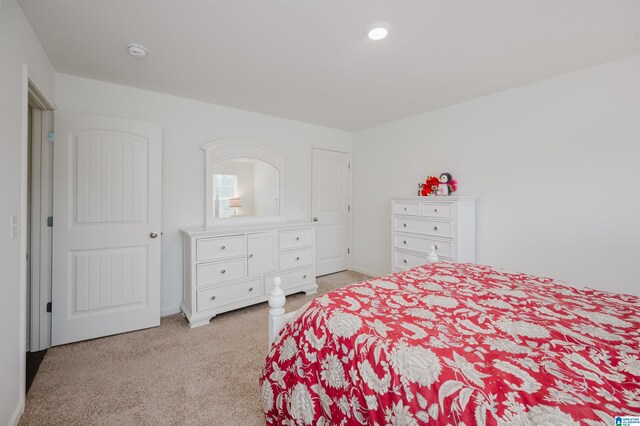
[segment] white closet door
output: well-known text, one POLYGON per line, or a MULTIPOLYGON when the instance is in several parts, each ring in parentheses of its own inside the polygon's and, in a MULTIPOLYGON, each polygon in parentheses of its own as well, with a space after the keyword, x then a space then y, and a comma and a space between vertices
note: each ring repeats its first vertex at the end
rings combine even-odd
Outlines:
POLYGON ((313 217, 316 227, 316 272, 318 276, 329 274, 347 269, 349 264, 349 250, 348 243, 350 239, 349 213, 350 193, 350 168, 351 154, 319 149, 313 149, 312 210, 313 217))
POLYGON ((54 147, 54 202, 52 309, 52 346, 155 326, 160 324, 161 205, 161 125, 153 123, 61 112, 55 112, 56 141, 54 147))

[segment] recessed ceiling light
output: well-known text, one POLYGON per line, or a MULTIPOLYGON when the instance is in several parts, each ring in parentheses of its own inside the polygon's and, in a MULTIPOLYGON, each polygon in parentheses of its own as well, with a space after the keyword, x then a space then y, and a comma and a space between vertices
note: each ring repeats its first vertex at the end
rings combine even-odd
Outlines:
POLYGON ((148 51, 146 47, 136 43, 129 43, 128 48, 129 53, 134 56, 141 57, 147 56, 146 55, 148 51))
POLYGON ((388 35, 388 31, 386 28, 382 27, 378 27, 371 29, 368 34, 369 39, 376 41, 384 39, 388 35))

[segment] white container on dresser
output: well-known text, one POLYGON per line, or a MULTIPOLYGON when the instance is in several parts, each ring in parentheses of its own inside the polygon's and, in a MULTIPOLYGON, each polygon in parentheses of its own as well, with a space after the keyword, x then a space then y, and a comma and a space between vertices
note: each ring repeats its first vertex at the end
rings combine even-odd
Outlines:
POLYGON ((317 291, 315 268, 315 229, 311 223, 278 222, 274 224, 235 226, 218 226, 211 228, 197 228, 183 229, 184 273, 183 301, 181 309, 191 328, 207 324, 211 318, 220 313, 266 301, 273 286, 273 278, 280 275, 285 295, 303 291, 310 295, 317 291))
POLYGON ((476 197, 441 196, 429 197, 412 196, 392 198, 391 204, 392 230, 392 268, 393 272, 404 270, 425 264, 427 255, 431 246, 435 246, 438 259, 459 262, 475 263, 475 213, 476 197))

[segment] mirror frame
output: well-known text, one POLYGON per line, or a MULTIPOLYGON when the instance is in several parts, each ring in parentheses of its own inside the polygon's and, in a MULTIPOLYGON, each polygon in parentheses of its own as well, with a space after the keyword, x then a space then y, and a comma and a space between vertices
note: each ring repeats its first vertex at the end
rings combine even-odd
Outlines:
POLYGON ((284 221, 282 210, 284 205, 284 163, 285 157, 276 152, 264 147, 258 140, 248 137, 225 137, 206 144, 201 147, 205 152, 206 183, 205 188, 206 218, 205 223, 207 227, 222 225, 249 223, 259 223, 284 221), (266 216, 233 217, 223 218, 214 218, 214 204, 212 195, 213 189, 212 177, 214 166, 224 161, 247 157, 263 161, 271 165, 278 171, 279 190, 278 201, 278 215, 266 216))

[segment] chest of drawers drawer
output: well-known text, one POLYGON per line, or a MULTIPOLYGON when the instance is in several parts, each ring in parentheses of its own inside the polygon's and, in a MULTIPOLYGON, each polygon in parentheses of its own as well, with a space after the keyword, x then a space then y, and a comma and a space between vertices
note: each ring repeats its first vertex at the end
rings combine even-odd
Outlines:
POLYGON ((298 230, 294 230, 280 231, 279 236, 279 249, 284 250, 291 249, 309 246, 313 244, 312 229, 300 229, 298 230))
POLYGON ((416 254, 402 253, 404 252, 394 251, 394 267, 403 269, 407 269, 423 265, 427 263, 426 255, 422 256, 416 254))
POLYGON ((453 238, 453 226, 452 222, 445 222, 407 218, 403 218, 395 217, 394 222, 395 230, 397 231, 421 234, 435 236, 453 238))
POLYGON ((453 205, 449 204, 423 203, 421 206, 421 216, 432 218, 453 219, 453 205))
POLYGON ((245 252, 245 237, 241 235, 239 236, 230 236, 211 238, 201 238, 196 241, 196 259, 198 262, 205 261, 209 261, 235 257, 243 256, 245 252))
POLYGON ((443 241, 427 238, 429 237, 419 237, 408 234, 394 233, 394 247, 409 250, 427 253, 429 252, 431 247, 435 246, 436 253, 438 256, 453 257, 453 241, 443 241))
POLYGON ((308 267, 303 269, 279 274, 279 275, 273 275, 265 276, 265 294, 269 294, 274 287, 273 281, 276 276, 281 277, 281 288, 285 291, 291 288, 300 286, 312 282, 314 278, 313 276, 314 272, 312 267, 308 267))
POLYGON ((311 248, 305 249, 289 251, 280 253, 280 269, 282 270, 295 268, 299 267, 306 266, 313 264, 313 253, 311 248))
POLYGON ((401 203, 395 202, 393 210, 394 214, 405 215, 411 215, 418 216, 420 213, 420 209, 418 203, 401 203))
POLYGON ((220 262, 204 263, 196 265, 196 282, 197 286, 209 285, 242 278, 247 277, 246 268, 246 261, 245 257, 244 258, 232 260, 220 262))
POLYGON ((252 280, 228 285, 205 289, 199 289, 197 295, 197 310, 203 310, 211 309, 241 301, 249 298, 258 297, 264 295, 264 291, 262 278, 252 280))

